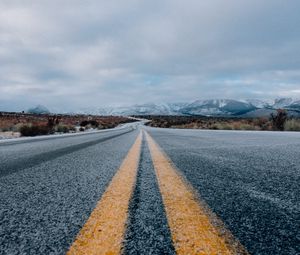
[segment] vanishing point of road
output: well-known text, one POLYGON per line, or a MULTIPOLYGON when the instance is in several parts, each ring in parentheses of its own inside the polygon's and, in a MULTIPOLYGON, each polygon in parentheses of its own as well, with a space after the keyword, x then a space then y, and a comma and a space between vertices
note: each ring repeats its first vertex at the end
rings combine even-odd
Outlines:
POLYGON ((187 130, 150 128, 137 124, 130 124, 120 128, 87 134, 32 138, 0 142, 0 254, 185 254, 272 254, 293 255, 300 254, 300 177, 300 134, 289 132, 270 132, 187 130))

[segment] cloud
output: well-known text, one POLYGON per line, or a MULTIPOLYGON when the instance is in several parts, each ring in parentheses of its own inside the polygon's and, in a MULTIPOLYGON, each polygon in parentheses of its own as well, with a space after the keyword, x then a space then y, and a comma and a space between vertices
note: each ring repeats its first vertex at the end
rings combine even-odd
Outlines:
POLYGON ((0 2, 0 110, 20 110, 38 103, 57 109, 78 109, 82 107, 95 107, 150 102, 193 100, 203 98, 270 98, 284 96, 299 97, 300 57, 300 30, 299 1, 268 0, 264 1, 254 0, 218 0, 206 1, 188 0, 140 1, 136 0, 120 1, 91 1, 67 0, 37 1, 33 0, 25 1, 11 0, 0 2))

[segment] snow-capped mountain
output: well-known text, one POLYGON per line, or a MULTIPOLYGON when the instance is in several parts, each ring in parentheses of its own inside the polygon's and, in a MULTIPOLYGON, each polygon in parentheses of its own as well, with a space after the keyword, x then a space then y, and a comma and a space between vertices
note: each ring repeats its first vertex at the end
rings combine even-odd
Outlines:
POLYGON ((296 100, 292 102, 288 107, 289 109, 293 109, 298 110, 300 111, 300 100, 296 100))
MULTIPOLYGON (((293 116, 300 116, 300 99, 297 100, 289 98, 278 98, 274 100, 268 100, 250 99, 244 100, 222 99, 197 100, 193 102, 179 103, 158 103, 138 104, 130 106, 118 107, 95 108, 91 107, 78 110, 73 113, 80 114, 105 115, 122 115, 126 116, 131 115, 191 115, 214 116, 232 116, 253 117, 268 116, 276 110, 280 108, 287 109, 293 116)), ((30 112, 39 113, 47 113, 50 111, 45 107, 40 105, 29 110, 30 112)))
POLYGON ((130 106, 119 107, 111 108, 113 107, 107 108, 96 108, 98 109, 88 108, 82 109, 76 113, 88 114, 99 115, 176 115, 183 114, 179 111, 187 104, 183 103, 171 103, 159 104, 149 103, 147 104, 142 104, 130 106))
POLYGON ((272 107, 276 109, 280 108, 291 109, 300 110, 300 100, 298 99, 294 100, 291 98, 278 98, 280 99, 275 99, 274 103, 272 107))
POLYGON ((274 100, 268 100, 252 99, 247 99, 244 101, 252 105, 257 108, 261 109, 262 108, 267 108, 272 106, 274 102, 274 100))
POLYGON ((277 98, 276 100, 275 98, 274 104, 271 106, 274 108, 283 108, 288 107, 294 102, 292 98, 277 98))
POLYGON ((40 114, 47 114, 51 112, 44 106, 42 105, 38 105, 36 106, 31 108, 27 110, 27 113, 40 114))
POLYGON ((251 104, 246 102, 228 99, 213 99, 211 100, 198 100, 192 103, 185 106, 185 107, 181 109, 181 113, 191 115, 198 115, 213 116, 220 115, 224 116, 231 115, 240 115, 256 109, 256 107, 251 104))

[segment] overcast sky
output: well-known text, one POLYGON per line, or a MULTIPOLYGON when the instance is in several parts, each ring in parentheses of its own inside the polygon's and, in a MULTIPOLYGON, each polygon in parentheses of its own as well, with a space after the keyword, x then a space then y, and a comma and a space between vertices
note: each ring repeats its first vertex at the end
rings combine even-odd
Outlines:
POLYGON ((300 0, 211 0, 207 1, 195 0, 144 0, 80 0, 0 0, 0 110, 21 110, 37 104, 42 104, 51 109, 66 110, 87 107, 96 107, 126 105, 149 102, 177 102, 213 98, 231 98, 236 99, 289 97, 300 98, 300 0))

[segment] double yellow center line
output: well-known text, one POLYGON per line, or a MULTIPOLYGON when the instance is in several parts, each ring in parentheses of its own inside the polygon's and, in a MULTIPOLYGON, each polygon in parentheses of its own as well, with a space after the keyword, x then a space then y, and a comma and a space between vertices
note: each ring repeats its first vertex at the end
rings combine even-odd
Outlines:
MULTIPOLYGON (((167 157, 147 132, 146 136, 163 200, 172 237, 173 244, 177 254, 181 254, 185 255, 192 254, 247 254, 247 252, 231 234, 228 230, 221 230, 212 224, 212 219, 207 210, 202 207, 198 197, 189 184, 180 175, 167 157)), ((68 255, 77 254, 122 254, 122 246, 127 224, 129 202, 134 189, 141 150, 142 136, 141 131, 134 144, 104 194, 67 253, 68 255)))
POLYGON ((120 254, 121 252, 123 239, 125 233, 129 202, 132 194, 135 182, 141 149, 142 136, 141 132, 136 140, 115 176, 113 178, 110 184, 88 220, 79 233, 75 241, 67 253, 68 255, 75 254, 89 255, 104 254, 120 254))

